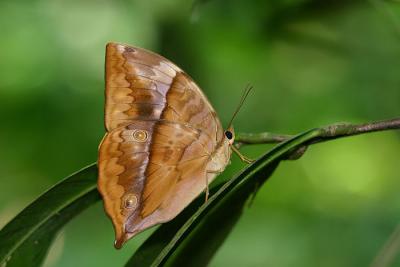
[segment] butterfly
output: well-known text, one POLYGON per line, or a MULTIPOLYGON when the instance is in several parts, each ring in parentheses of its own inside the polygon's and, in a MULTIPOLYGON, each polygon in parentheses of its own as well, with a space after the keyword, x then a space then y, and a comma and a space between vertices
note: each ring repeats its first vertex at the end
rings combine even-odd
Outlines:
POLYGON ((126 241, 147 228, 171 220, 177 215, 193 200, 205 190, 208 198, 208 185, 228 165, 232 151, 236 151, 233 145, 235 135, 231 123, 225 132, 215 111, 202 91, 188 75, 170 61, 159 55, 141 48, 110 42, 106 47, 105 68, 105 123, 106 133, 99 147, 98 170, 99 168, 98 189, 103 199, 105 211, 112 221, 115 232, 115 247, 120 248, 126 241))

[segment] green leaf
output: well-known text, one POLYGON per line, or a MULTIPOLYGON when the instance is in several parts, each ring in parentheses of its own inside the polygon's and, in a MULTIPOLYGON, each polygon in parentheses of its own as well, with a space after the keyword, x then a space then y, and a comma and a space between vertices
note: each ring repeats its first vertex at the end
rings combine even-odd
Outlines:
POLYGON ((28 206, 3 228, 0 232, 0 266, 37 266, 41 265, 53 240, 60 228, 66 224, 69 220, 100 199, 99 195, 96 188, 97 172, 97 164, 93 164, 66 178, 51 188, 28 206))
POLYGON ((246 200, 256 187, 264 182, 272 173, 281 159, 285 158, 298 148, 317 137, 321 134, 321 129, 314 129, 299 135, 277 146, 267 153, 251 164, 236 176, 227 182, 205 203, 190 216, 187 214, 182 214, 172 221, 161 226, 136 252, 128 262, 126 266, 159 266, 163 265, 178 266, 181 264, 187 265, 188 261, 192 266, 206 266, 218 248, 239 218, 246 200), (196 259, 196 262, 192 262, 191 259, 196 259), (218 229, 214 226, 218 224, 218 229))

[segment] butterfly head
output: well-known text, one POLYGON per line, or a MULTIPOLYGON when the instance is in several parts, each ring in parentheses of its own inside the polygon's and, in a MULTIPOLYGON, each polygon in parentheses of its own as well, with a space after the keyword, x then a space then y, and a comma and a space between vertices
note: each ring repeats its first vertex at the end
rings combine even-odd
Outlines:
POLYGON ((233 145, 235 137, 235 135, 233 127, 232 126, 230 127, 226 130, 225 130, 224 134, 225 136, 225 140, 230 144, 228 145, 233 145))

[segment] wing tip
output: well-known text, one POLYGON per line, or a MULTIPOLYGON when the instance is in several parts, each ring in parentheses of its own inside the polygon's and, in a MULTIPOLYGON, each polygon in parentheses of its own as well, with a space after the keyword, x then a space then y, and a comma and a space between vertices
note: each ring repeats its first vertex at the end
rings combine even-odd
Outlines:
POLYGON ((124 45, 118 42, 112 41, 109 42, 107 42, 106 47, 114 47, 120 45, 124 45))
MULTIPOLYGON (((106 44, 106 49, 112 48, 117 49, 122 49, 124 50, 128 48, 133 49, 139 49, 139 48, 139 47, 134 46, 124 43, 112 41, 111 41, 106 44)), ((144 48, 140 48, 141 50, 142 49, 144 48)))

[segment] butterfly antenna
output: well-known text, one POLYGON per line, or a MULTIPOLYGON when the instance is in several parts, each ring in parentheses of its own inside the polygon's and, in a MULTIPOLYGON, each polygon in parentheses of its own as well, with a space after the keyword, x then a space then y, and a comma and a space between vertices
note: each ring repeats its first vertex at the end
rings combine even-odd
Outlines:
POLYGON ((253 88, 254 87, 249 84, 248 84, 245 89, 243 93, 240 101, 235 111, 234 112, 232 117, 229 123, 227 128, 229 129, 232 125, 233 121, 241 108, 243 104, 250 92, 253 88))

